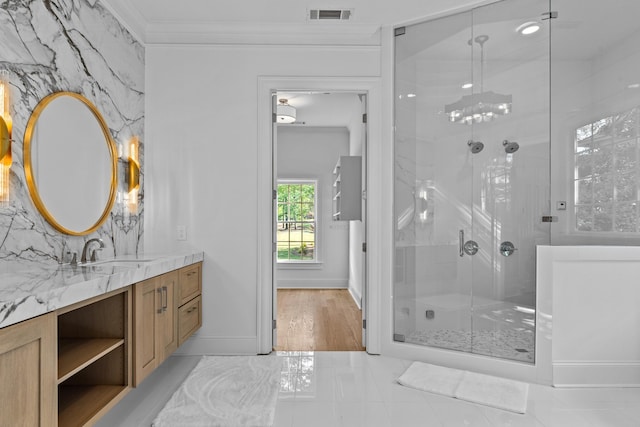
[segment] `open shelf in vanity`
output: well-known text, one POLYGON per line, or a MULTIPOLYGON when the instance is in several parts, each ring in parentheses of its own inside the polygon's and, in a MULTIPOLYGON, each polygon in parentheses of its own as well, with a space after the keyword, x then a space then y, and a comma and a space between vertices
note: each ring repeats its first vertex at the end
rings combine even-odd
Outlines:
POLYGON ((131 353, 129 343, 131 332, 131 288, 126 288, 67 308, 58 312, 58 377, 58 426, 63 427, 90 424, 98 418, 124 396, 131 386, 131 353))

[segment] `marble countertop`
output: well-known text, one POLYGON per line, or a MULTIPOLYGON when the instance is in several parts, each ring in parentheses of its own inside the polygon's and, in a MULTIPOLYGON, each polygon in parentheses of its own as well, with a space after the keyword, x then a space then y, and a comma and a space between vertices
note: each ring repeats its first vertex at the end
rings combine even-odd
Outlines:
POLYGON ((67 306, 138 282, 204 260, 204 252, 186 252, 178 254, 145 254, 138 257, 121 257, 109 260, 102 260, 84 265, 19 263, 6 263, 0 267, 0 328, 8 326, 67 306))

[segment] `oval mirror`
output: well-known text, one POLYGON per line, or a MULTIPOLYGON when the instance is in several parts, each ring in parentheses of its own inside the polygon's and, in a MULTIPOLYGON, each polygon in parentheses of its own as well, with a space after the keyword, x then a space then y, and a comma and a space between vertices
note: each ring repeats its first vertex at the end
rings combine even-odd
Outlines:
POLYGON ((34 110, 27 124, 24 141, 24 167, 29 192, 38 210, 53 227, 64 233, 74 235, 86 235, 98 229, 107 219, 113 206, 117 189, 117 150, 104 119, 94 105, 82 95, 70 92, 57 92, 43 98, 34 110))

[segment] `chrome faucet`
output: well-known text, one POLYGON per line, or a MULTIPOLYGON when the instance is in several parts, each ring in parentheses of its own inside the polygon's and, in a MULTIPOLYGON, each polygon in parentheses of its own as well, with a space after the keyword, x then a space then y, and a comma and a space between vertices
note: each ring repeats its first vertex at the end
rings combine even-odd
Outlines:
MULTIPOLYGON (((101 249, 105 247, 105 245, 102 239, 96 238, 92 238, 85 243, 82 253, 81 258, 81 263, 84 263, 83 264, 87 262, 87 252, 89 247, 91 243, 95 242, 99 243, 99 249, 101 249)), ((95 250, 94 250, 91 257, 91 261, 95 261, 95 250)))

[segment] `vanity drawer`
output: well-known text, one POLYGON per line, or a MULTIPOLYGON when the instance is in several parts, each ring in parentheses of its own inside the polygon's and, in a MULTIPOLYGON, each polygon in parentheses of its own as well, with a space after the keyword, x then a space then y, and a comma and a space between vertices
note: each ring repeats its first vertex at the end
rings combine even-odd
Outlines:
POLYGON ((201 301, 201 297, 199 296, 188 303, 181 306, 178 313, 178 334, 179 338, 178 345, 182 345, 195 331, 201 327, 202 323, 201 301))
POLYGON ((178 307, 189 301, 201 293, 201 262, 181 269, 180 270, 179 284, 178 303, 178 307))

